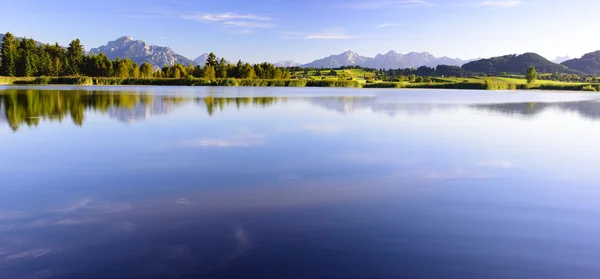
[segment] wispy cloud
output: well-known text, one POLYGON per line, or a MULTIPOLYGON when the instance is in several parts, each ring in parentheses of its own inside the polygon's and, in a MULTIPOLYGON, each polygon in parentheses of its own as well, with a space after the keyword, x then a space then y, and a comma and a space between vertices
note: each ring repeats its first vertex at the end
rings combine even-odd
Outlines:
POLYGON ((383 23, 385 24, 381 24, 378 26, 379 28, 394 27, 400 26, 400 24, 396 23, 383 23))
POLYGON ((194 13, 192 14, 182 15, 181 18, 190 20, 201 21, 217 21, 240 20, 248 20, 263 21, 267 21, 271 20, 271 18, 263 16, 252 14, 239 14, 233 13, 211 14, 194 13))
POLYGON ((273 28, 276 26, 272 24, 266 22, 262 22, 242 21, 228 21, 224 22, 224 25, 229 26, 241 27, 248 28, 273 28))
POLYGON ((326 30, 316 33, 289 32, 279 32, 283 35, 282 38, 287 39, 302 39, 313 40, 317 39, 330 40, 353 39, 358 38, 358 37, 353 35, 349 35, 342 31, 334 30, 326 30))
POLYGON ((347 7, 355 9, 367 10, 372 9, 397 8, 409 7, 422 6, 434 6, 435 4, 431 2, 424 0, 368 0, 364 1, 352 2, 348 4, 347 3, 347 7))
POLYGON ((485 1, 479 2, 478 6, 495 7, 502 7, 506 8, 513 7, 520 5, 524 2, 523 1, 517 0, 509 0, 501 1, 491 0, 489 1, 485 1))
POLYGON ((272 18, 264 16, 253 14, 224 13, 219 14, 201 13, 193 13, 180 16, 183 19, 207 23, 217 23, 225 27, 235 28, 233 33, 238 34, 250 34, 256 28, 274 28, 277 26, 269 22, 272 18))

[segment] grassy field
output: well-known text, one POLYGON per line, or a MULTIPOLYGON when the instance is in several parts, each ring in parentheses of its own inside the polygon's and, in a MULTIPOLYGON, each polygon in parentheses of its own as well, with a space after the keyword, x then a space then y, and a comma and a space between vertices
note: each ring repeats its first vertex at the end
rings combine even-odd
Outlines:
POLYGON ((584 91, 600 91, 600 84, 575 83, 539 80, 531 84, 527 84, 525 79, 500 77, 449 78, 431 78, 432 82, 411 83, 407 82, 392 82, 370 81, 369 74, 361 70, 343 70, 348 77, 341 79, 335 76, 312 77, 308 79, 268 80, 264 79, 237 79, 231 78, 210 80, 199 78, 110 78, 102 77, 98 78, 84 77, 39 77, 35 78, 5 77, 0 77, 0 84, 13 85, 47 85, 52 84, 61 85, 141 85, 164 86, 263 86, 286 87, 328 87, 383 88, 421 88, 446 89, 506 90, 525 90, 530 89, 549 90, 584 91), (354 77, 349 80, 351 74, 355 76, 362 76, 362 78, 354 77), (369 81, 363 79, 366 74, 369 81))

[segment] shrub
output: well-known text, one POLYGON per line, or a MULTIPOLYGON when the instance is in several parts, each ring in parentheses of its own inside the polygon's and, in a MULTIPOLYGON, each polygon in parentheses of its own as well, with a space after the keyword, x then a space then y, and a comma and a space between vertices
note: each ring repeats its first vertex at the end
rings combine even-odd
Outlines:
POLYGON ((595 92, 597 91, 595 87, 594 87, 590 84, 586 84, 588 85, 583 86, 581 90, 584 91, 595 92))

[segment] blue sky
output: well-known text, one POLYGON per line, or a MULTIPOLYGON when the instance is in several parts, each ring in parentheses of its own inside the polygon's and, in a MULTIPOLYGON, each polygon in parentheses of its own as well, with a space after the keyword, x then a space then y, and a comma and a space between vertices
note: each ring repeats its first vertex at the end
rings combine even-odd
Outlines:
POLYGON ((435 55, 465 58, 486 57, 532 51, 553 59, 557 56, 567 55, 574 57, 600 49, 600 39, 598 35, 600 0, 461 0, 457 1, 437 0, 340 0, 317 1, 313 0, 263 0, 259 1, 241 0, 106 0, 102 1, 44 0, 12 1, 0 11, 0 32, 9 31, 18 36, 32 37, 43 42, 58 42, 66 46, 72 38, 80 38, 87 49, 105 44, 109 41, 125 35, 157 45, 169 46, 176 52, 192 59, 203 53, 212 51, 230 60, 240 59, 251 62, 290 60, 305 62, 351 49, 362 55, 371 56, 393 50, 401 53, 427 51, 435 55))

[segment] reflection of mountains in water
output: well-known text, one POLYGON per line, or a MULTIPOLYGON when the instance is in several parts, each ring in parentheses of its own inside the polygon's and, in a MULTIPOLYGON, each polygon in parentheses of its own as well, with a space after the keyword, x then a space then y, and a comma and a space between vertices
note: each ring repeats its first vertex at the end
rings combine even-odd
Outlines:
POLYGON ((548 109, 558 109, 578 113, 580 116, 591 119, 600 119, 600 101, 593 100, 550 103, 540 103, 534 102, 520 103, 480 104, 444 104, 422 103, 401 103, 379 102, 376 97, 358 97, 356 98, 310 98, 306 100, 314 105, 345 114, 361 110, 370 110, 374 112, 386 114, 392 116, 400 114, 421 114, 433 112, 435 110, 444 110, 464 108, 472 108, 478 110, 487 111, 509 116, 520 116, 531 117, 540 113, 548 109))
POLYGON ((600 119, 600 101, 574 101, 572 102, 550 103, 520 103, 498 104, 472 105, 475 109, 495 112, 507 115, 519 115, 532 117, 548 109, 558 109, 576 113, 585 118, 597 120, 600 119))
POLYGON ((147 103, 139 103, 130 107, 121 107, 113 106, 108 109, 107 113, 111 118, 115 118, 123 122, 132 123, 145 120, 152 116, 165 115, 170 113, 174 109, 180 105, 180 103, 169 102, 165 102, 165 98, 153 98, 151 102, 147 103))

